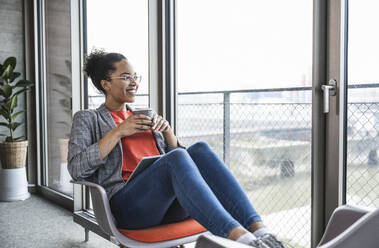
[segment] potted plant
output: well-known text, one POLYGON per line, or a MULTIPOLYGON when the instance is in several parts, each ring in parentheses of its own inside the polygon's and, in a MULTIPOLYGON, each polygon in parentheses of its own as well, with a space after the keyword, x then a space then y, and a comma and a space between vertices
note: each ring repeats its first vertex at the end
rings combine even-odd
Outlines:
MULTIPOLYGON (((0 64, 0 116, 5 120, 0 120, 0 126, 5 127, 7 131, 6 133, 0 133, 0 136, 5 136, 5 141, 0 141, 0 159, 3 170, 2 169, 3 175, 8 174, 7 178, 14 176, 20 172, 23 176, 25 172, 25 166, 28 142, 24 136, 15 137, 15 130, 23 124, 23 123, 15 121, 20 114, 25 113, 25 110, 19 110, 15 112, 18 105, 18 96, 30 89, 33 83, 27 80, 22 80, 14 81, 22 74, 14 71, 16 64, 16 57, 10 57, 5 60, 3 64, 0 64)), ((3 184, 7 182, 6 178, 1 178, 3 184)), ((10 185, 4 186, 5 187, 14 188, 15 185, 10 185)), ((13 200, 13 196, 9 196, 9 200, 13 200)), ((25 175, 25 181, 26 179, 26 173, 25 175)))

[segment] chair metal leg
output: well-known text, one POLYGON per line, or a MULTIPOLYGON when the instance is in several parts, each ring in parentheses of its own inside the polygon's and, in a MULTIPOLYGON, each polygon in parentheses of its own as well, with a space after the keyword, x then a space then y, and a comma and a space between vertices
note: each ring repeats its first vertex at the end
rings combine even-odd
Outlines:
POLYGON ((88 242, 89 240, 89 229, 85 228, 85 242, 88 242))

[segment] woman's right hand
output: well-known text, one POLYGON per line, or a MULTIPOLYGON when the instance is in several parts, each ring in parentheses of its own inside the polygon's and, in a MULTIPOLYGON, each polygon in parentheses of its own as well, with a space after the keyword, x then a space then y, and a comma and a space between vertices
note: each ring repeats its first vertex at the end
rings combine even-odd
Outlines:
POLYGON ((152 120, 147 116, 140 114, 136 114, 138 115, 132 115, 130 116, 121 123, 117 128, 120 138, 127 136, 129 136, 139 132, 143 132, 151 129, 152 124, 152 120))

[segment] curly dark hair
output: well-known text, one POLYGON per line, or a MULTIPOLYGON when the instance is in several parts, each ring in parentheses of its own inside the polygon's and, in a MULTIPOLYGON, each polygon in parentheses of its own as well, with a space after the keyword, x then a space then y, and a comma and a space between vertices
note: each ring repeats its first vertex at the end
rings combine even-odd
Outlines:
POLYGON ((125 56, 119 53, 108 53, 101 49, 95 49, 86 57, 84 65, 84 71, 91 80, 93 84, 98 90, 104 94, 106 93, 104 89, 101 84, 101 80, 110 80, 110 74, 116 70, 114 63, 118 62, 122 60, 128 60, 125 56))

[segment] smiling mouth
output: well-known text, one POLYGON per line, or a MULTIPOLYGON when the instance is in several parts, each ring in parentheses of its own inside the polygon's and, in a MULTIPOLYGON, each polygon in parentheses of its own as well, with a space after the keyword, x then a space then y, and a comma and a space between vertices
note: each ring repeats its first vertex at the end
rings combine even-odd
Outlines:
POLYGON ((136 89, 131 89, 126 91, 129 93, 136 94, 137 89, 136 91, 136 89))

